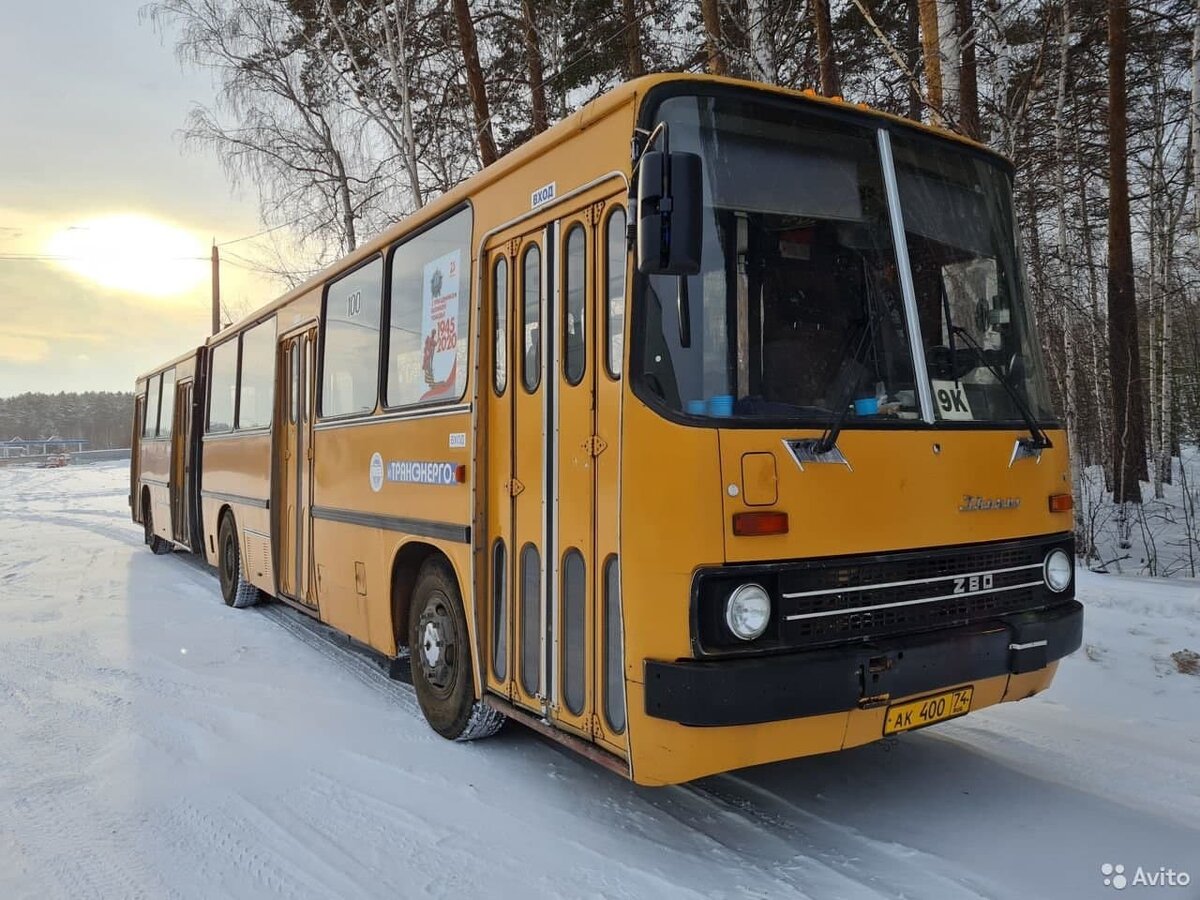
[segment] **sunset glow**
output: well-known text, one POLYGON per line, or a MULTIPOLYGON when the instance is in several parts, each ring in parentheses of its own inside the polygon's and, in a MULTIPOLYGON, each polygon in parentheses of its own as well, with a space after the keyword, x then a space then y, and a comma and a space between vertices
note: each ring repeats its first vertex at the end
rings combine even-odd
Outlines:
POLYGON ((55 258, 56 263, 71 272, 104 287, 155 297, 168 297, 188 293, 209 277, 207 250, 199 240, 187 231, 152 217, 135 214, 116 214, 89 219, 59 231, 48 242, 46 252, 55 258))

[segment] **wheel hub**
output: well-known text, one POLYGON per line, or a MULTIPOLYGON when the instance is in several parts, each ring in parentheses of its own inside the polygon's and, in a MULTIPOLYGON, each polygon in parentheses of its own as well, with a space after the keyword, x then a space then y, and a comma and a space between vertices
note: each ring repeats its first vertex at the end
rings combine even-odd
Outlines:
POLYGON ((425 625, 425 630, 422 640, 422 648, 426 665, 432 668, 436 668, 442 656, 442 639, 434 623, 430 622, 425 625))
POLYGON ((418 657, 425 682, 439 694, 447 694, 452 690, 456 672, 456 630, 445 600, 439 598, 427 606, 420 618, 417 633, 420 645, 418 657))

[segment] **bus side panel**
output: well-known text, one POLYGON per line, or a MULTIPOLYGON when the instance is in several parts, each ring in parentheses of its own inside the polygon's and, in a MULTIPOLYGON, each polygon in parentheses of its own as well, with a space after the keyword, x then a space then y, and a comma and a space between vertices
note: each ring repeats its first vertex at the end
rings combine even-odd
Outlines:
POLYGON ((470 550, 470 451, 466 437, 471 427, 470 412, 462 409, 405 419, 318 424, 314 434, 313 545, 321 619, 390 656, 397 651, 392 611, 392 568, 396 553, 414 541, 434 547, 447 557, 456 571, 473 646, 475 629, 470 550), (372 476, 372 462, 377 453, 383 469, 372 476))
MULTIPOLYGON (((655 415, 630 394, 627 384, 622 408, 621 555, 620 571, 627 686, 627 723, 633 778, 642 784, 668 781, 668 773, 701 768, 703 761, 695 758, 710 752, 709 741, 699 742, 683 726, 646 716, 643 689, 645 659, 674 659, 690 656, 690 588, 693 570, 700 565, 722 563, 724 559, 718 441, 717 430, 676 426, 655 415)), ((815 730, 840 744, 845 720, 844 714, 813 725, 815 730)), ((739 740, 776 740, 765 735, 759 739, 743 733, 739 740)))
POLYGON ((150 508, 154 532, 158 536, 170 541, 172 537, 170 494, 168 486, 171 473, 171 440, 145 438, 140 442, 139 478, 150 499, 150 508))
POLYGON ((249 582, 273 595, 275 590, 271 543, 271 525, 269 508, 271 457, 271 434, 268 430, 229 435, 211 435, 204 438, 202 481, 203 511, 206 559, 216 565, 215 547, 220 525, 219 514, 227 506, 235 515, 245 576, 249 582))

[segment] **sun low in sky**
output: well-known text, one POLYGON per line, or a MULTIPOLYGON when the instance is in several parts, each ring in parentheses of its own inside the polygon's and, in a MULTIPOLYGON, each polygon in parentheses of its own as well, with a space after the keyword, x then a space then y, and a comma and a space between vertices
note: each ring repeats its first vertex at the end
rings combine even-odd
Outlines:
POLYGON ((188 294, 210 277, 207 248, 191 233, 162 220, 142 214, 114 214, 87 219, 56 232, 47 242, 46 251, 58 265, 95 284, 112 289, 162 298, 188 294))

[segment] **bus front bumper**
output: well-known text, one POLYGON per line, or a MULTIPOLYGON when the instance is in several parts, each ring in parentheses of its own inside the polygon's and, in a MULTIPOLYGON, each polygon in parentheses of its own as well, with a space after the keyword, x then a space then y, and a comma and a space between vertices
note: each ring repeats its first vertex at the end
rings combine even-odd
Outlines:
POLYGON ((756 724, 879 706, 896 699, 1003 675, 1016 675, 1037 671, 1078 649, 1082 641, 1083 608, 1079 602, 1072 600, 1051 608, 1006 616, 958 628, 877 640, 867 643, 752 658, 714 660, 644 661, 646 715, 691 726, 731 726, 756 724))

